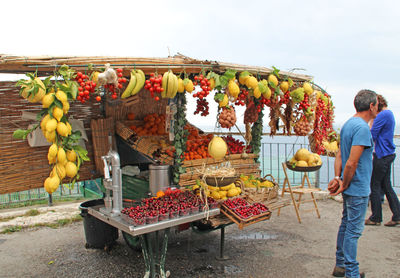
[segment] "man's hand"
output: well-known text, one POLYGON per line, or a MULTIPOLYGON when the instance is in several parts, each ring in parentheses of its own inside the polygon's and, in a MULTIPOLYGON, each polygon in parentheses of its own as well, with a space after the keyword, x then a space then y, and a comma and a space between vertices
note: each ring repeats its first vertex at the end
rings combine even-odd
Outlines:
POLYGON ((332 179, 328 184, 328 189, 330 193, 330 194, 334 193, 338 190, 339 186, 339 182, 338 179, 334 178, 336 179, 332 179))
POLYGON ((328 189, 330 193, 331 196, 335 196, 341 193, 348 188, 343 186, 343 181, 339 179, 334 179, 330 181, 328 185, 328 189))

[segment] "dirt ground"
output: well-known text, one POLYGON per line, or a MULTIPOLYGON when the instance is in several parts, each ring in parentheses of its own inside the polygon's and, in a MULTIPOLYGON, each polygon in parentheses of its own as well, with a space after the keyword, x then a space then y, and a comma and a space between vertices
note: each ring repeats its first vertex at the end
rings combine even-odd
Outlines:
MULTIPOLYGON (((171 234, 165 268, 171 271, 171 277, 272 277, 276 278, 307 277, 330 277, 335 261, 335 241, 341 214, 341 203, 329 199, 318 201, 322 219, 317 218, 314 212, 302 212, 303 224, 298 223, 293 207, 284 207, 279 218, 274 211, 271 219, 239 230, 235 224, 226 228, 225 239, 225 254, 231 258, 225 261, 216 260, 219 250, 220 232, 216 231, 205 234, 199 234, 190 230, 171 234)), ((82 221, 56 229, 46 227, 24 230, 10 234, 0 234, 0 277, 144 277, 144 263, 141 253, 131 250, 120 235, 116 245, 109 252, 95 249, 85 249, 85 238, 82 221)), ((359 242, 358 257, 361 269, 366 272, 366 277, 384 278, 389 277, 400 277, 400 227, 386 227, 382 225, 375 227, 367 226, 359 242)), ((391 216, 387 203, 384 203, 384 220, 388 221, 391 216)), ((310 202, 303 207, 310 207, 310 202)))

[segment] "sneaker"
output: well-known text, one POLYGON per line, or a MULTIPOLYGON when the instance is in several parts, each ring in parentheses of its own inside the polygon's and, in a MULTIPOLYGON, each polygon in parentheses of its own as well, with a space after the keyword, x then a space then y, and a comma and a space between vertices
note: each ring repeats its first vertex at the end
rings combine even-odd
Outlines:
POLYGON ((345 277, 345 269, 346 268, 342 267, 335 266, 332 274, 335 277, 345 277))
POLYGON ((384 224, 384 226, 393 227, 399 225, 400 225, 400 221, 396 221, 390 220, 390 221, 384 224))
POLYGON ((371 219, 366 219, 368 220, 365 220, 365 225, 380 226, 381 224, 381 222, 376 222, 369 220, 371 219))

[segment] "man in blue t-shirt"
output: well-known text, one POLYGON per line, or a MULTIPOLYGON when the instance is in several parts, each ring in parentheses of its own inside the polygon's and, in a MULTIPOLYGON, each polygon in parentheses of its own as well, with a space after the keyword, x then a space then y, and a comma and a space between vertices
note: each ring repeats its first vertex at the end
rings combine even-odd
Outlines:
POLYGON ((329 182, 328 189, 333 196, 342 193, 343 199, 343 209, 342 218, 337 237, 336 264, 332 275, 336 277, 364 277, 364 273, 360 273, 357 260, 356 261, 358 239, 361 235, 364 228, 364 221, 367 208, 370 191, 370 184, 372 169, 372 161, 373 141, 368 122, 376 117, 378 108, 377 96, 375 92, 368 90, 361 90, 356 96, 354 100, 354 105, 357 113, 345 123, 341 130, 340 137, 340 147, 336 157, 334 165, 335 173, 335 178, 329 182))
POLYGON ((370 198, 372 215, 365 221, 365 225, 380 225, 382 221, 382 215, 381 192, 383 192, 386 196, 393 215, 391 220, 384 225, 387 226, 396 226, 400 224, 400 202, 391 184, 391 167, 396 155, 395 153, 396 147, 393 141, 395 125, 395 119, 393 113, 387 107, 387 103, 384 97, 378 94, 378 114, 374 121, 371 129, 371 133, 375 144, 375 151, 373 155, 373 169, 371 181, 371 194, 370 198))

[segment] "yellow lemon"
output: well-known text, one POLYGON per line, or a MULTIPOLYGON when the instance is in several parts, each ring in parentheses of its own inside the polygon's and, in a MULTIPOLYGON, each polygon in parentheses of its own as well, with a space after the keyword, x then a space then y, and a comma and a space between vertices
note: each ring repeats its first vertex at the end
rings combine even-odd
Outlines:
POLYGON ((192 81, 190 79, 186 78, 185 77, 184 84, 185 84, 184 87, 186 91, 190 93, 194 90, 194 86, 192 81))
POLYGON ((46 89, 42 81, 37 77, 28 85, 27 86, 23 86, 24 88, 21 94, 22 97, 26 99, 28 99, 29 102, 36 103, 41 101, 45 95, 46 93, 45 94, 46 89), (37 87, 37 91, 35 95, 34 96, 32 92, 28 98, 28 91, 29 91, 35 86, 37 87))
POLYGON ((57 154, 57 159, 58 163, 60 163, 64 165, 67 159, 66 156, 66 154, 63 148, 61 147, 60 147, 57 154))
POLYGON ((274 84, 276 88, 277 85, 278 87, 278 81, 277 77, 273 74, 270 74, 268 77, 268 82, 270 82, 274 84))
POLYGON ((49 157, 54 158, 56 157, 58 152, 58 148, 57 144, 53 143, 49 148, 48 155, 49 157))
POLYGON ((222 99, 219 103, 219 107, 226 107, 228 105, 229 99, 227 95, 225 93, 223 99, 223 101, 222 99))
POLYGON ((66 124, 62 122, 58 122, 57 127, 57 133, 62 136, 64 137, 68 136, 69 132, 69 130, 66 124))
POLYGON ((230 80, 228 84, 228 88, 229 92, 232 97, 237 98, 240 92, 239 86, 232 80, 230 80))
POLYGON ((59 89, 56 93, 56 98, 62 102, 67 102, 68 99, 67 96, 64 91, 60 90, 59 89))
POLYGON ((50 178, 49 183, 50 191, 51 189, 52 193, 56 191, 58 188, 60 183, 60 179, 56 176, 54 176, 50 178))
POLYGON ((257 86, 254 90, 253 93, 254 97, 258 99, 259 97, 260 99, 261 93, 261 92, 258 85, 257 86))
POLYGON ((62 109, 64 114, 67 114, 70 108, 70 105, 68 101, 61 103, 63 104, 63 108, 62 109))
POLYGON ((51 157, 48 153, 48 157, 49 165, 52 164, 56 163, 56 157, 51 157))
POLYGON ((50 186, 51 177, 48 177, 44 182, 44 187, 47 193, 48 192, 50 194, 54 193, 53 192, 50 186))
POLYGON ((49 119, 46 124, 45 130, 48 132, 50 132, 54 131, 57 127, 57 120, 53 118, 51 119, 49 119))
POLYGON ((46 136, 44 137, 48 140, 47 141, 52 143, 55 142, 56 137, 56 133, 53 129, 53 131, 46 131, 44 136, 46 136))
POLYGON ((76 164, 70 161, 68 161, 65 167, 66 173, 67 176, 71 178, 75 177, 77 173, 78 170, 76 165, 74 165, 76 164))
POLYGON ((216 79, 212 78, 208 81, 210 81, 210 85, 209 86, 210 90, 213 90, 215 87, 215 80, 216 79))
POLYGON ((60 108, 56 106, 56 107, 53 108, 53 117, 58 121, 60 121, 63 115, 63 110, 60 108))
POLYGON ((257 79, 253 76, 249 77, 246 81, 246 86, 249 88, 255 89, 258 85, 258 83, 257 79))
POLYGON ((40 125, 42 131, 46 131, 46 126, 47 122, 51 119, 49 114, 47 114, 47 115, 43 117, 40 125))
POLYGON ((185 89, 183 80, 180 78, 178 78, 178 91, 179 93, 183 93, 185 89))
POLYGON ((281 81, 280 88, 284 93, 288 91, 289 87, 289 82, 285 81, 283 81, 282 83, 281 81))
POLYGON ((68 129, 68 134, 71 135, 72 129, 71 124, 70 126, 69 122, 67 122, 66 125, 68 129))
POLYGON ((308 95, 312 94, 314 90, 313 89, 311 85, 307 82, 304 82, 303 86, 304 92, 308 95))
POLYGON ((263 93, 263 97, 266 99, 270 99, 271 97, 272 92, 271 91, 269 87, 266 87, 266 92, 263 93))
POLYGON ((61 181, 66 175, 66 169, 63 164, 59 163, 58 163, 54 166, 53 171, 53 178, 56 174, 60 179, 61 181))
POLYGON ((54 97, 56 96, 52 93, 48 93, 50 94, 45 95, 42 100, 42 106, 43 108, 47 108, 51 106, 50 105, 54 102, 54 97))
POLYGON ((75 162, 77 157, 76 152, 73 150, 68 150, 66 154, 68 161, 75 162))

